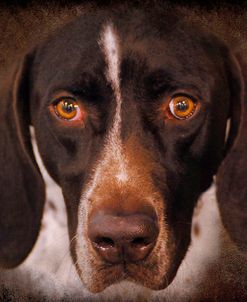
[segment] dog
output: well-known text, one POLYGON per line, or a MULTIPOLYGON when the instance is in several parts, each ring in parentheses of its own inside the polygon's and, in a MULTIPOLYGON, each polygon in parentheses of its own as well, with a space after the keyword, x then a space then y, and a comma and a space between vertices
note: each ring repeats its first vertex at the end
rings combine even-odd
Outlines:
POLYGON ((39 151, 46 168, 54 180, 61 186, 67 210, 72 257, 80 278, 91 292, 100 292, 114 283, 127 280, 154 290, 166 288, 172 281, 189 247, 192 215, 197 199, 210 185, 216 173, 217 197, 223 222, 229 234, 240 250, 246 251, 246 179, 246 116, 244 72, 243 65, 222 41, 210 33, 184 21, 172 14, 165 15, 156 9, 149 11, 139 9, 129 11, 101 11, 86 15, 71 23, 31 51, 13 67, 12 71, 5 75, 1 85, 0 154, 1 167, 0 180, 0 268, 12 268, 22 263, 30 252, 39 233, 45 197, 45 186, 32 151, 29 129, 30 124, 34 127, 39 151), (230 131, 226 132, 230 120, 230 131))

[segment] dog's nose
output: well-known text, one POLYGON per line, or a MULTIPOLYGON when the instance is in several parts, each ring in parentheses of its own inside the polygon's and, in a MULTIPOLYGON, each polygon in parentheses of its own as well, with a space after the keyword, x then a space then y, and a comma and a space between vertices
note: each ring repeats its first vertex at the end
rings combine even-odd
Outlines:
POLYGON ((145 214, 134 214, 126 216, 118 216, 103 214, 97 214, 90 218, 88 233, 89 238, 91 241, 94 248, 100 256, 102 256, 104 260, 111 263, 130 262, 136 262, 145 259, 151 252, 155 245, 159 230, 156 219, 151 218, 145 214))

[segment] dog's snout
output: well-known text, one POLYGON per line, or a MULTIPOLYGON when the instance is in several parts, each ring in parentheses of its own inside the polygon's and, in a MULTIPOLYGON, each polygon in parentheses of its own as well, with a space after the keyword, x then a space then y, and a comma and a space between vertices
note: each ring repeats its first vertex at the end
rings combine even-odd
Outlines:
POLYGON ((146 258, 154 248, 159 231, 156 219, 143 214, 135 214, 124 216, 116 216, 108 214, 97 214, 90 218, 88 233, 89 239, 90 239, 94 248, 101 257, 106 261, 111 263, 130 262, 135 262, 140 261, 146 258))

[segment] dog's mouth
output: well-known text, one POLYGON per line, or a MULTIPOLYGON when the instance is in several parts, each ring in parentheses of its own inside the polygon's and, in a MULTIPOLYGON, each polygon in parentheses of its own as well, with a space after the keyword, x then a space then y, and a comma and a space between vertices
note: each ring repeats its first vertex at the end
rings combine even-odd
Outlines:
POLYGON ((116 264, 105 264, 91 272, 91 276, 85 276, 82 272, 78 264, 76 264, 77 270, 80 277, 82 281, 91 292, 96 293, 102 292, 104 290, 108 287, 119 283, 123 281, 127 281, 149 288, 153 290, 158 290, 166 288, 172 281, 175 274, 174 270, 171 270, 164 275, 162 277, 160 273, 157 273, 157 265, 153 264, 143 263, 129 263, 123 262, 116 264))
POLYGON ((177 261, 177 256, 174 248, 178 251, 174 244, 169 244, 171 248, 168 248, 167 240, 165 245, 163 240, 157 242, 155 247, 148 257, 143 260, 132 262, 127 259, 124 259, 116 263, 109 263, 96 256, 95 252, 88 245, 85 251, 80 249, 81 253, 77 253, 77 260, 75 263, 79 277, 90 292, 97 293, 101 292, 110 286, 115 285, 123 281, 127 281, 153 290, 160 290, 166 288, 172 281, 175 276, 181 261, 177 261))

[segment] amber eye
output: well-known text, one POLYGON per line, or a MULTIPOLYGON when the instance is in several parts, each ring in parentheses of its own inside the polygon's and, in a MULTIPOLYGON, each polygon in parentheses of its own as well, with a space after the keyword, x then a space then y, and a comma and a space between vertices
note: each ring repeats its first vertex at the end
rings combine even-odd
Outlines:
POLYGON ((185 119, 189 118, 194 114, 197 104, 196 102, 189 97, 185 96, 176 96, 172 98, 169 104, 169 108, 171 113, 175 118, 180 119, 185 119))
POLYGON ((57 115, 59 117, 66 120, 71 120, 76 118, 80 113, 80 109, 76 101, 72 98, 60 98, 60 100, 55 104, 54 108, 57 115))

